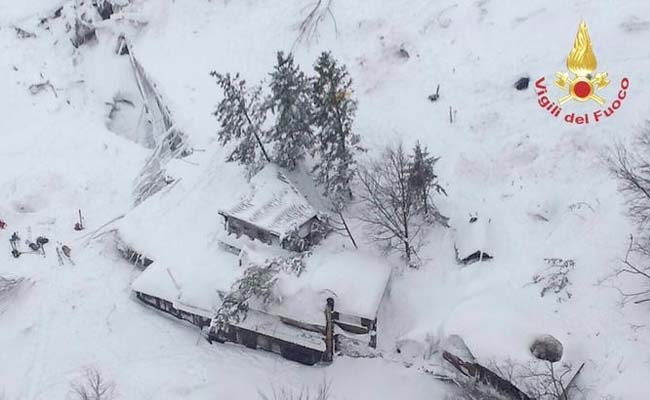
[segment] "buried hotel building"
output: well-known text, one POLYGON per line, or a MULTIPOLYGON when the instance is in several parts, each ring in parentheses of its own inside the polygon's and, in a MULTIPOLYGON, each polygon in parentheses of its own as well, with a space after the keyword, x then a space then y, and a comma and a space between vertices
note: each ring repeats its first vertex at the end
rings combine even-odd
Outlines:
POLYGON ((307 248, 324 237, 322 227, 315 211, 277 167, 270 165, 251 180, 252 192, 233 207, 219 213, 226 219, 225 233, 215 219, 205 220, 197 210, 206 203, 205 194, 168 193, 142 204, 141 215, 121 225, 118 232, 122 244, 143 253, 152 261, 131 285, 137 298, 147 305, 186 321, 202 329, 210 341, 229 341, 277 353, 288 359, 311 365, 323 361, 329 361, 338 345, 364 347, 376 345, 377 314, 390 274, 390 268, 383 259, 355 250, 314 248, 313 253, 302 257, 303 268, 297 273, 281 272, 276 275, 272 289, 274 300, 265 304, 252 298, 248 302, 248 309, 242 319, 229 321, 224 330, 215 331, 212 322, 219 311, 224 298, 249 268, 267 265, 274 260, 294 259, 299 254, 290 250, 307 248), (186 232, 197 236, 182 238, 195 247, 178 251, 155 243, 170 243, 169 237, 161 237, 166 230, 152 218, 164 208, 171 211, 165 215, 173 226, 166 232, 186 232), (152 234, 146 237, 140 234, 144 229, 152 234), (191 203, 178 207, 179 200, 191 203), (169 201, 169 209, 159 203, 169 201))

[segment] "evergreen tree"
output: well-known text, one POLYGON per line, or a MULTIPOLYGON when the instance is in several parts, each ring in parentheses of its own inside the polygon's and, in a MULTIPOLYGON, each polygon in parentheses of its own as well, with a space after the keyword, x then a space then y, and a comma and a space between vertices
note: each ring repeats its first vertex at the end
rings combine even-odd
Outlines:
POLYGON ((268 260, 262 265, 250 264, 239 279, 233 284, 230 292, 220 295, 222 303, 211 323, 211 328, 215 334, 226 329, 229 324, 238 323, 246 319, 249 308, 249 302, 253 302, 258 306, 264 308, 270 304, 279 300, 275 291, 275 287, 281 275, 292 275, 299 276, 305 270, 305 258, 312 254, 308 252, 285 258, 281 257, 268 260))
POLYGON ((269 133, 269 138, 274 142, 274 161, 279 165, 293 170, 300 161, 304 159, 306 153, 310 150, 313 143, 313 136, 310 122, 312 105, 310 95, 310 81, 294 62, 293 56, 289 54, 285 57, 283 52, 277 52, 277 64, 271 74, 270 86, 272 94, 267 105, 276 116, 275 124, 269 133))
POLYGON ((314 106, 313 123, 315 127, 317 136, 317 144, 315 152, 320 158, 318 164, 313 168, 316 175, 316 181, 324 187, 325 192, 334 203, 334 208, 340 210, 351 197, 350 182, 356 170, 355 153, 363 149, 359 146, 359 136, 352 132, 352 124, 357 105, 356 101, 352 97, 352 81, 344 65, 338 65, 329 52, 323 52, 314 67, 317 74, 313 82, 313 98, 314 106))
POLYGON ((430 209, 429 198, 432 189, 436 192, 446 194, 445 190, 438 183, 437 176, 434 171, 434 167, 439 158, 431 156, 426 147, 422 148, 421 144, 417 141, 415 146, 411 158, 408 177, 409 181, 409 189, 413 192, 415 201, 418 207, 427 215, 430 209))
POLYGON ((211 75, 215 77, 219 86, 224 91, 224 97, 218 105, 214 113, 220 124, 218 135, 219 142, 224 145, 232 141, 238 141, 237 145, 227 158, 228 162, 236 161, 252 170, 258 167, 261 162, 259 152, 263 155, 266 161, 270 160, 262 142, 263 132, 262 126, 266 118, 266 111, 262 105, 261 98, 261 87, 247 88, 245 80, 241 79, 237 73, 233 78, 230 74, 223 75, 212 71, 211 75))

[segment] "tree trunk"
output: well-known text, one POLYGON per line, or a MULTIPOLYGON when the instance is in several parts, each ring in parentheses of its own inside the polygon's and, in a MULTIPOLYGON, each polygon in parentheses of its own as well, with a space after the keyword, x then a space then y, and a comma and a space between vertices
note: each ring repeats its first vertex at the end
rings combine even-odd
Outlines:
POLYGON ((444 350, 443 354, 443 358, 451 364, 466 377, 474 379, 481 383, 490 387, 514 400, 533 400, 526 394, 519 389, 511 382, 501 377, 489 369, 477 363, 467 362, 456 356, 444 350))
POLYGON ((355 248, 356 249, 358 249, 357 243, 356 242, 344 218, 341 211, 338 211, 338 213, 340 217, 346 231, 351 241, 355 248))
POLYGON ((332 314, 334 307, 334 300, 328 297, 325 310, 326 327, 325 325, 325 340, 326 348, 321 361, 328 362, 332 362, 333 360, 334 347, 333 328, 332 314))

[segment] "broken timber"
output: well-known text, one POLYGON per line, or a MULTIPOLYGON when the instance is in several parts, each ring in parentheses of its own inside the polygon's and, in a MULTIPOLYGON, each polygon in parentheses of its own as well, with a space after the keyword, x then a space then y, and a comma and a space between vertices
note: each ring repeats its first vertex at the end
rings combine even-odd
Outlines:
POLYGON ((514 400, 534 400, 508 381, 487 368, 477 363, 467 362, 456 356, 446 351, 443 354, 443 358, 451 364, 466 377, 473 378, 478 382, 487 385, 514 400))
POLYGON ((164 102, 154 83, 147 75, 144 69, 135 56, 133 48, 124 35, 120 35, 116 52, 121 55, 128 55, 138 89, 143 101, 144 109, 149 117, 152 125, 152 135, 146 140, 153 148, 153 152, 144 165, 136 181, 134 192, 136 205, 145 200, 173 181, 167 177, 165 167, 171 159, 184 157, 191 154, 192 150, 188 148, 186 136, 176 128, 170 111, 164 102))

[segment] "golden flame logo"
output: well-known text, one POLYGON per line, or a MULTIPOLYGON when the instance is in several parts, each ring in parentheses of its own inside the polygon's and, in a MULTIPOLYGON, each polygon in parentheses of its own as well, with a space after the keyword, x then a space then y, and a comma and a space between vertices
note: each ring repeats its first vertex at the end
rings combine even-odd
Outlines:
POLYGON ((574 43, 574 45, 567 58, 566 63, 567 69, 576 76, 570 77, 569 73, 565 72, 560 72, 556 73, 556 78, 555 85, 569 93, 559 100, 560 106, 572 99, 582 102, 592 100, 601 105, 605 103, 605 99, 595 94, 596 90, 604 88, 610 83, 606 72, 600 73, 593 75, 597 68, 597 62, 586 23, 582 21, 579 26, 574 43))
POLYGON ((579 28, 575 39, 573 48, 567 58, 566 65, 568 70, 579 76, 586 76, 596 70, 597 66, 597 61, 593 50, 591 41, 586 23, 582 21, 579 26, 579 28))

